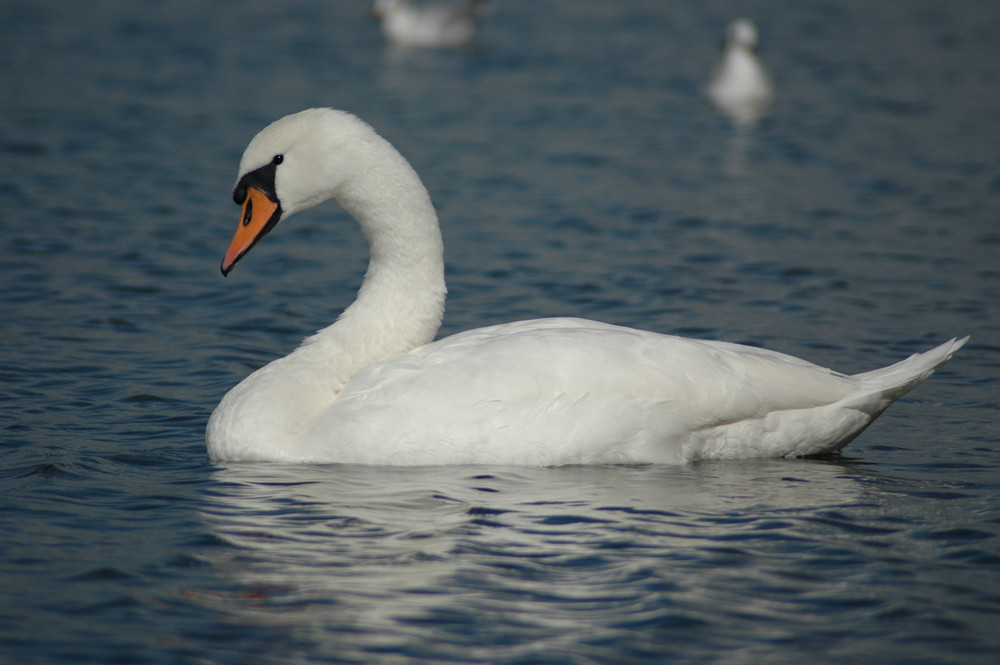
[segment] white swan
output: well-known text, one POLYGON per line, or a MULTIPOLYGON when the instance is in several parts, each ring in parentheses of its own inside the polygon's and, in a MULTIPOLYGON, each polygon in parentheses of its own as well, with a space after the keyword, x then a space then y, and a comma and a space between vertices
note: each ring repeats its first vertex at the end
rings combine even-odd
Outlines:
POLYGON ((754 23, 747 19, 736 19, 727 27, 727 39, 722 59, 714 72, 706 91, 707 97, 718 109, 738 124, 747 125, 754 123, 773 101, 774 89, 769 74, 755 53, 758 43, 758 32, 754 23))
POLYGON ((374 0, 370 8, 370 15, 379 20, 381 29, 386 40, 393 44, 405 47, 442 48, 463 46, 471 42, 474 36, 478 20, 487 12, 487 0, 463 0, 456 2, 427 5, 414 5, 408 0, 374 0))
POLYGON ((401 155, 364 122, 347 113, 330 109, 312 109, 282 118, 253 138, 241 160, 233 199, 243 206, 241 220, 221 267, 224 275, 281 219, 332 197, 356 218, 372 249, 369 267, 356 301, 331 325, 308 338, 294 352, 259 369, 227 393, 210 418, 205 438, 212 460, 390 464, 458 464, 679 463, 698 459, 813 455, 834 452, 852 440, 891 403, 926 378, 965 342, 955 340, 884 369, 848 376, 782 354, 729 343, 680 338, 579 319, 557 318, 517 322, 472 330, 432 342, 442 318, 445 295, 442 241, 434 208, 419 177, 401 155))

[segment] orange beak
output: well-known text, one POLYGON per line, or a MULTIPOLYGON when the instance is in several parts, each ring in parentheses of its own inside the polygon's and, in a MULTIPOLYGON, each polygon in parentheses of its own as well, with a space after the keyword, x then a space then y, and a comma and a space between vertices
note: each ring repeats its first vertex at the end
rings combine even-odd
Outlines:
POLYGON ((281 216, 281 208, 279 203, 271 200, 264 192, 254 187, 248 187, 246 197, 242 204, 242 210, 241 221, 234 235, 221 265, 222 275, 227 275, 238 261, 261 239, 277 224, 281 216))

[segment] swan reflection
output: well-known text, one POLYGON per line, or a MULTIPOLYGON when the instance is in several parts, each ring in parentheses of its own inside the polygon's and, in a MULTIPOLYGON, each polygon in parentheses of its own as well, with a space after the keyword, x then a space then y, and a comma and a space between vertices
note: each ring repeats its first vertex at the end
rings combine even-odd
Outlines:
POLYGON ((857 503, 865 493, 866 478, 847 463, 806 460, 755 460, 737 463, 702 463, 684 466, 519 468, 509 467, 394 467, 337 465, 315 466, 236 464, 215 471, 217 489, 204 508, 203 520, 226 546, 217 548, 211 563, 242 592, 205 599, 235 621, 262 623, 294 633, 298 640, 344 644, 344 639, 363 651, 418 639, 428 622, 462 620, 520 626, 543 637, 580 629, 581 610, 591 625, 614 626, 621 616, 646 612, 652 582, 663 593, 706 594, 712 583, 696 580, 707 560, 732 549, 739 534, 770 538, 777 522, 792 528, 815 511, 857 503))

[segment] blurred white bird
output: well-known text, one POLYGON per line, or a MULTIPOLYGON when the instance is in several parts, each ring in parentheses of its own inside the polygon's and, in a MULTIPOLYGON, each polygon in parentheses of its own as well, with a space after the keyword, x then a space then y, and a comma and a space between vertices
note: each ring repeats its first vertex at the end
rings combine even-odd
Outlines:
POLYGON ((730 23, 727 30, 727 39, 722 59, 716 69, 706 90, 707 97, 719 110, 738 124, 749 125, 756 121, 773 101, 774 91, 770 76, 756 54, 758 42, 758 31, 754 23, 742 17, 730 23))
POLYGON ((489 0, 463 0, 432 4, 414 4, 409 0, 375 0, 370 8, 371 16, 380 21, 381 29, 387 41, 398 46, 426 48, 443 48, 463 46, 471 42, 474 36, 478 20, 488 12, 489 0))

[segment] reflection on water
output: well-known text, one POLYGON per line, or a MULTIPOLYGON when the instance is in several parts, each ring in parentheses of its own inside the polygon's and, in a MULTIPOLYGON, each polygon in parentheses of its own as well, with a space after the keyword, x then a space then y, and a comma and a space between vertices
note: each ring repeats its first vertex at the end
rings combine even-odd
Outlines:
POLYGON ((212 497, 201 517, 231 548, 216 551, 211 564, 245 588, 246 596, 206 598, 204 602, 240 621, 263 622, 309 632, 308 640, 329 640, 344 648, 345 632, 356 649, 407 641, 417 626, 444 631, 441 640, 455 641, 446 626, 456 620, 471 634, 462 639, 495 639, 498 629, 515 642, 550 638, 587 629, 613 633, 624 624, 654 620, 655 615, 678 611, 664 596, 676 595, 684 613, 697 614, 724 579, 718 578, 720 564, 750 557, 759 538, 773 544, 805 539, 798 530, 801 516, 857 503, 864 496, 863 474, 848 464, 781 460, 740 464, 699 464, 682 467, 573 467, 542 469, 425 467, 404 469, 345 466, 234 465, 214 472, 216 482, 225 491, 212 497))
POLYGON ((734 208, 731 212, 732 218, 746 222, 766 220, 768 216, 767 211, 767 202, 756 188, 752 178, 752 165, 749 161, 749 152, 754 141, 754 127, 747 125, 735 125, 731 130, 723 160, 722 172, 726 175, 725 186, 734 204, 734 208))

